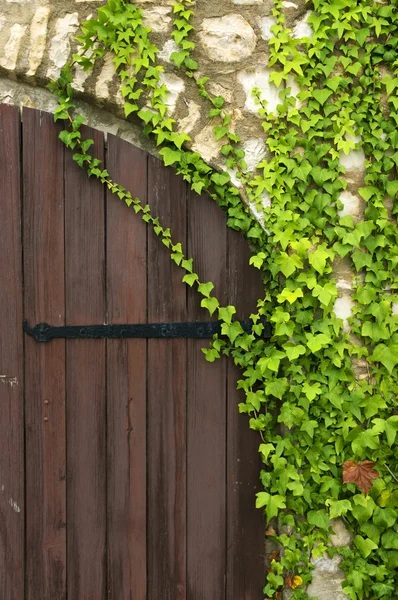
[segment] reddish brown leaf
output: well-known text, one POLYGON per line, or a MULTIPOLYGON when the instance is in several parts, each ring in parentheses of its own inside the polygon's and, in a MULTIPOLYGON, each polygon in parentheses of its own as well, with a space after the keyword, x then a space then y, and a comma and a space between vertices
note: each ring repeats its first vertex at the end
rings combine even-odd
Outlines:
POLYGON ((285 577, 285 586, 288 588, 292 588, 292 582, 293 578, 289 575, 285 577))
POLYGON ((363 492, 365 496, 368 494, 372 486, 372 480, 379 478, 379 473, 374 468, 376 463, 366 460, 358 464, 353 461, 345 461, 343 465, 343 479, 344 483, 353 483, 363 492))
POLYGON ((274 528, 273 528, 271 524, 266 530, 265 533, 266 536, 276 536, 276 532, 274 528))
POLYGON ((269 554, 269 562, 273 562, 271 561, 274 560, 279 561, 280 557, 280 551, 276 550, 275 550, 269 554))

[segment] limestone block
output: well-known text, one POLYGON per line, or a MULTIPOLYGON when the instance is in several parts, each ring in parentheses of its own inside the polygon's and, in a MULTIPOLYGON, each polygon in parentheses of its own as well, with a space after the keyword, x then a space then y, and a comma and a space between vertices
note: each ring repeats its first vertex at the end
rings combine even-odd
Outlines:
POLYGON ((228 89, 214 81, 209 81, 207 84, 207 88, 209 92, 215 96, 222 96, 227 103, 231 103, 233 94, 231 89, 228 89))
POLYGON ((309 38, 313 37, 313 31, 311 27, 307 22, 308 17, 311 15, 311 10, 305 14, 305 15, 295 26, 293 29, 292 36, 293 38, 300 39, 307 37, 309 38))
POLYGON ((109 91, 109 84, 112 80, 115 74, 115 68, 113 62, 113 56, 111 53, 107 53, 104 58, 104 63, 95 85, 95 91, 96 97, 102 100, 108 99, 110 94, 109 91))
POLYGON ((182 119, 178 119, 177 126, 178 124, 178 131, 181 132, 190 133, 195 126, 198 121, 200 117, 200 106, 192 100, 188 100, 188 115, 182 119))
POLYGON ((172 21, 172 17, 168 16, 171 10, 171 7, 163 6, 157 6, 150 9, 143 9, 143 22, 145 26, 149 27, 152 31, 157 32, 166 32, 169 28, 172 21))
POLYGON ((223 144, 223 140, 216 140, 213 129, 213 125, 210 124, 203 128, 202 130, 195 138, 192 145, 192 151, 200 153, 203 159, 208 162, 210 161, 219 155, 220 149, 223 144))
POLYGON ((353 537, 351 533, 347 529, 341 519, 333 519, 331 522, 333 533, 330 538, 332 545, 336 547, 347 546, 351 544, 353 537))
POLYGON ((313 578, 311 583, 307 590, 309 598, 317 598, 317 600, 347 600, 349 597, 342 592, 341 584, 344 579, 344 574, 340 568, 339 565, 342 559, 339 555, 335 555, 332 559, 324 556, 314 560, 313 563, 315 567, 313 574, 313 578))
POLYGON ((258 106, 254 101, 252 94, 253 88, 259 88, 261 91, 261 97, 267 101, 267 109, 271 112, 275 112, 277 104, 280 104, 279 93, 282 88, 277 88, 274 84, 269 82, 270 71, 265 68, 261 68, 259 69, 245 70, 238 72, 238 80, 244 89, 246 96, 245 109, 254 113, 258 113, 258 106))
POLYGON ((360 150, 354 150, 350 151, 348 155, 343 154, 345 153, 340 153, 340 164, 346 168, 347 172, 351 170, 352 171, 365 171, 365 156, 363 150, 359 149, 360 150))
POLYGON ((51 66, 47 69, 47 76, 52 79, 58 77, 60 71, 67 61, 71 50, 70 40, 79 25, 78 12, 68 13, 63 17, 56 20, 55 35, 52 40, 49 53, 49 57, 51 66))
POLYGON ((348 332, 350 331, 350 326, 349 328, 348 320, 352 315, 352 310, 354 306, 354 303, 350 295, 345 295, 336 299, 334 306, 334 312, 337 318, 343 319, 343 326, 345 331, 348 332))
POLYGON ((298 7, 298 5, 293 2, 292 2, 288 0, 284 0, 282 3, 283 7, 286 8, 292 8, 297 9, 298 7))
POLYGON ((28 26, 23 26, 17 23, 16 23, 10 27, 10 35, 6 44, 4 48, 4 54, 0 61, 0 65, 6 69, 11 70, 15 69, 22 40, 28 26))
POLYGON ((168 114, 172 115, 175 109, 178 98, 180 94, 184 91, 185 87, 183 80, 172 73, 166 73, 164 72, 160 74, 160 82, 165 85, 168 91, 165 102, 168 107, 168 114))
POLYGON ((199 38, 203 48, 210 59, 223 62, 236 62, 244 59, 250 56, 253 52, 256 46, 257 38, 250 24, 240 14, 230 14, 222 17, 207 18, 203 20, 199 38))
POLYGON ((266 153, 266 149, 265 144, 263 140, 259 138, 248 138, 242 145, 245 155, 244 159, 247 164, 247 169, 250 173, 255 169, 259 162, 265 157, 266 153))
POLYGON ((159 52, 157 56, 158 56, 158 58, 166 62, 171 63, 171 54, 178 51, 179 50, 177 45, 173 39, 171 39, 166 41, 163 47, 159 52))
MULTIPOLYGON (((340 164, 344 166, 347 172, 352 171, 365 171, 365 156, 363 151, 361 148, 356 150, 351 150, 346 156, 342 151, 340 154, 340 164)), ((362 140, 360 136, 353 136, 349 134, 345 136, 346 138, 355 142, 358 143, 362 140)))
POLYGON ((43 6, 37 8, 33 17, 30 28, 30 41, 29 64, 29 68, 26 75, 33 76, 35 74, 42 61, 46 45, 47 29, 47 25, 50 8, 43 6))
POLYGON ((271 31, 271 27, 275 25, 276 23, 275 19, 273 17, 265 16, 263 17, 258 17, 257 20, 257 24, 261 32, 261 36, 264 40, 268 41, 272 39, 274 35, 271 31))
POLYGON ((258 5, 263 4, 263 0, 232 0, 233 4, 238 5, 258 5))
POLYGON ((339 211, 340 218, 345 216, 350 215, 354 217, 359 217, 361 209, 361 201, 359 197, 355 195, 348 191, 343 191, 340 196, 339 199, 344 205, 343 209, 339 211))
POLYGON ((6 17, 4 15, 0 15, 0 32, 3 29, 4 25, 6 22, 6 17))

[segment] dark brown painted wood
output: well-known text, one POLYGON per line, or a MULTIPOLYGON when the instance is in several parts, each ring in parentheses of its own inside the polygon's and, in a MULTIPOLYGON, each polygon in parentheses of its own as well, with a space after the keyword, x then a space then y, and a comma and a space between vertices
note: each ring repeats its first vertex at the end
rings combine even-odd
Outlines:
MULTIPOLYGON (((105 340, 68 340, 66 346, 67 467, 68 571, 68 598, 79 600, 103 600, 106 593, 106 415, 105 340)), ((66 152, 65 157, 65 239, 66 325, 104 323, 105 315, 104 270, 105 264, 104 187, 97 181, 88 178, 86 173, 73 162, 71 152, 66 152)), ((94 139, 95 144, 90 151, 100 159, 104 158, 104 142, 102 133, 85 129, 82 136, 94 139)))
MULTIPOLYGON (((146 340, 132 340, 107 340, 107 457, 108 491, 108 581, 109 598, 113 600, 146 600, 146 379, 146 340)), ((107 201, 107 294, 108 322, 113 323, 142 323, 146 321, 146 261, 147 229, 145 223, 117 197, 108 192, 107 201)), ((147 154, 120 139, 110 136, 108 140, 107 167, 113 179, 119 182, 146 203, 147 185, 147 154)))
MULTIPOLYGON (((186 596, 186 340, 148 340, 148 563, 148 600, 185 600, 186 596)), ((168 251, 152 233, 148 237, 148 322, 184 320, 186 316, 186 286, 181 283, 181 271, 170 260, 168 251)), ((164 226, 172 226, 174 239, 178 241, 186 239, 186 203, 187 189, 185 184, 173 171, 162 166, 156 158, 148 157, 148 202, 154 214, 159 216, 164 226)))
MULTIPOLYGON (((26 581, 27 585, 26 596, 28 600, 57 600, 66 598, 66 568, 65 417, 65 340, 56 340, 48 345, 38 345, 32 338, 25 336, 26 490, 26 581)), ((52 116, 45 112, 23 109, 23 182, 24 294, 24 314, 30 323, 45 321, 55 324, 64 324, 64 225, 63 166, 64 150, 58 139, 59 127, 54 125, 52 116)))
MULTIPOLYGON (((187 557, 188 600, 219 600, 225 598, 226 512, 225 486, 226 482, 226 362, 224 358, 210 365, 205 359, 201 349, 209 344, 202 340, 188 340, 187 383, 187 557)), ((188 255, 194 257, 194 267, 202 282, 212 281, 215 286, 214 293, 223 305, 226 301, 226 218, 213 200, 206 196, 199 197, 191 191, 188 203, 188 255)), ((196 290, 188 290, 188 320, 209 320, 209 313, 200 307, 200 298, 196 290)))
MULTIPOLYGON (((206 364, 201 349, 207 342, 199 340, 64 340, 41 344, 26 336, 22 345, 22 318, 32 323, 73 324, 208 320, 197 293, 181 283, 182 271, 170 261, 169 252, 139 218, 118 199, 106 193, 102 186, 83 172, 64 151, 51 115, 25 108, 21 163, 18 109, 0 106, 0 223, 6 223, 0 241, 4 259, 0 265, 0 407, 0 597, 9 600, 179 600, 261 600, 264 575, 264 523, 261 513, 255 509, 255 493, 259 488, 258 436, 248 428, 247 417, 237 412, 242 397, 235 387, 240 374, 229 359, 206 364), (23 247, 20 224, 20 168, 23 179, 23 247), (21 255, 24 271, 24 308, 22 312, 21 255), (26 502, 24 507, 24 457, 26 469, 26 502), (24 453, 24 380, 25 385, 25 458, 24 453)), ((220 301, 237 305, 239 319, 249 316, 263 290, 258 273, 248 266, 249 249, 239 234, 226 231, 224 215, 209 198, 198 198, 173 171, 125 142, 110 136, 107 165, 113 176, 149 205, 193 258, 202 281, 213 280, 220 301)), ((93 152, 104 158, 103 134, 86 130, 97 141, 93 152)))
POLYGON ((0 248, 0 382, 0 588, 2 597, 12 600, 19 600, 24 597, 24 450, 23 383, 23 350, 21 324, 22 314, 21 226, 20 183, 20 118, 18 109, 10 106, 0 105, 0 220, 1 225, 0 248))
MULTIPOLYGON (((261 466, 258 451, 260 439, 256 432, 250 430, 247 415, 238 413, 238 404, 245 400, 241 390, 236 390, 236 383, 242 374, 230 359, 228 365, 228 373, 227 446, 226 450, 228 475, 226 485, 228 502, 227 506, 228 522, 227 545, 227 590, 226 599, 263 600, 262 588, 264 584, 264 521, 260 510, 255 508, 255 492, 260 491, 259 478, 261 466)), ((256 309, 256 300, 263 297, 263 289, 260 277, 254 268, 249 267, 250 250, 247 244, 241 235, 229 229, 228 234, 228 259, 229 303, 236 306, 239 318, 248 318, 256 309)))

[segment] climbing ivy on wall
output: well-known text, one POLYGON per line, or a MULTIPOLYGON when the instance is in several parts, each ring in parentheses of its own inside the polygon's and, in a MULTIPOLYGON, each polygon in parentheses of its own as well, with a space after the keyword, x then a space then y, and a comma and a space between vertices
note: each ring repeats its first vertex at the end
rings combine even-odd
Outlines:
POLYGON ((171 259, 184 270, 183 280, 202 295, 202 306, 222 320, 222 332, 204 352, 210 362, 227 353, 242 370, 238 386, 246 395, 239 411, 248 415, 250 428, 259 433, 263 468, 260 475, 264 490, 257 494, 257 506, 265 511, 268 536, 281 545, 282 551, 271 556, 263 593, 268 598, 280 599, 283 588, 290 588, 293 599, 307 599, 313 558, 340 553, 345 574, 343 589, 350 599, 398 598, 398 456, 395 445, 398 428, 398 312, 393 309, 398 300, 398 174, 398 1, 383 3, 366 0, 313 0, 313 11, 308 21, 315 33, 311 38, 293 39, 284 19, 281 0, 275 0, 269 61, 270 81, 280 88, 280 105, 271 113, 259 89, 253 89, 270 155, 249 174, 239 137, 231 129, 231 117, 222 97, 209 94, 206 76, 198 76, 191 22, 194 4, 187 0, 175 3, 173 37, 179 49, 171 57, 178 69, 196 82, 199 94, 206 100, 227 171, 218 172, 188 148, 189 135, 177 131, 176 123, 167 113, 167 89, 161 81, 162 66, 157 63, 157 51, 136 7, 122 0, 111 0, 98 10, 98 17, 82 24, 79 51, 50 88, 60 99, 55 118, 68 122, 59 138, 75 152, 74 159, 150 224, 170 252, 171 259), (207 191, 228 214, 228 226, 245 234, 252 249, 251 264, 261 271, 265 294, 258 301, 251 334, 242 331, 233 306, 221 306, 210 282, 200 282, 191 258, 185 258, 183 247, 140 200, 116 182, 89 151, 92 141, 81 137, 82 116, 77 115, 72 97, 73 66, 91 69, 107 52, 111 52, 123 95, 125 116, 136 115, 143 123, 145 133, 156 141, 165 165, 173 165, 196 192, 207 191), (359 193, 363 200, 363 219, 340 215, 343 207, 339 199, 347 184, 340 156, 361 147, 366 157, 366 172, 359 193), (334 271, 341 264, 352 272, 353 306, 348 331, 333 310, 338 294, 334 271), (340 518, 352 534, 353 544, 337 548, 330 544, 332 519, 340 518), (263 320, 273 323, 273 335, 270 341, 262 339, 263 320), (240 180, 240 188, 232 184, 230 173, 240 180), (299 91, 293 94, 292 76, 299 91))

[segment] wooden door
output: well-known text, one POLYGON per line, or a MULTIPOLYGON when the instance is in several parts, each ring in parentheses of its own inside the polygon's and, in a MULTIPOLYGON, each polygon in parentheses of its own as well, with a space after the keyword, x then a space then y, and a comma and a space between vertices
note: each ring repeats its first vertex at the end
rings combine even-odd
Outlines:
MULTIPOLYGON (((78 325, 208 320, 194 292, 181 283, 181 272, 170 260, 166 249, 137 216, 79 169, 58 139, 59 128, 48 113, 24 109, 1 105, 0 110, 0 508, 0 598, 10 600, 261 600, 264 574, 264 523, 254 504, 259 479, 258 439, 236 407, 242 398, 235 388, 239 373, 226 358, 209 365, 200 350, 207 342, 191 339, 57 339, 42 345, 23 333, 22 322, 78 325)), ((175 173, 150 155, 113 136, 86 129, 95 142, 94 150, 114 178, 146 202, 185 247, 203 281, 212 280, 219 300, 237 305, 240 318, 249 317, 261 292, 261 281, 248 263, 249 251, 240 235, 227 230, 223 213, 207 196, 197 197, 175 173)))

